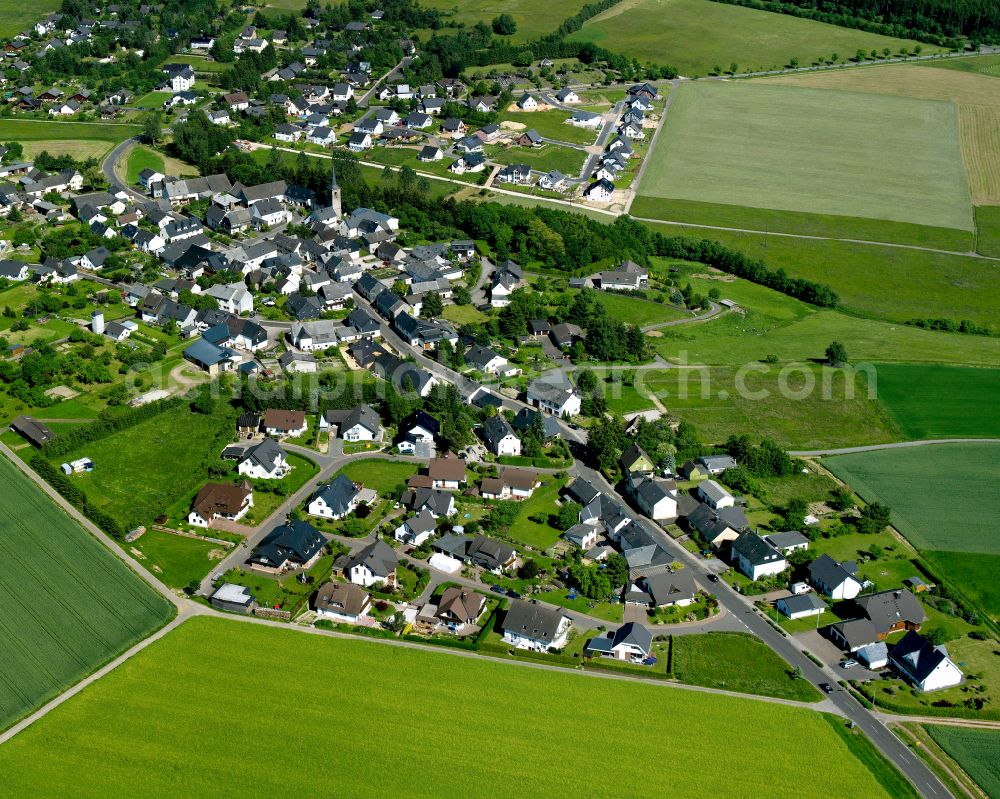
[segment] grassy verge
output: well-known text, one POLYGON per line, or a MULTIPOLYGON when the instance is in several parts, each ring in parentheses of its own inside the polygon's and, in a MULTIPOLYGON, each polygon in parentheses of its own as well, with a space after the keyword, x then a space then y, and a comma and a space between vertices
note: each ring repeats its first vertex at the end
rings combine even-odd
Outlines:
POLYGON ((843 719, 823 713, 824 719, 848 747, 854 755, 871 773, 888 794, 898 799, 919 799, 920 795, 913 786, 879 751, 862 733, 848 729, 843 719))

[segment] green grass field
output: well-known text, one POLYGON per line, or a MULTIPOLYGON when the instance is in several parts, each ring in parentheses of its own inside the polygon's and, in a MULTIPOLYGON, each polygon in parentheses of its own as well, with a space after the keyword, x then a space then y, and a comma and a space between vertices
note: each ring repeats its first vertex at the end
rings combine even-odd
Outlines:
POLYGON ((376 491, 379 495, 384 496, 398 486, 403 484, 418 471, 419 463, 398 462, 378 459, 370 459, 357 461, 344 467, 341 472, 352 480, 376 491))
POLYGON ((707 633, 709 634, 675 636, 673 640, 673 672, 681 682, 739 692, 773 696, 801 701, 818 701, 820 696, 817 690, 805 680, 792 678, 790 667, 758 638, 745 633, 707 633))
POLYGON ((811 449, 823 446, 847 446, 890 442, 897 439, 897 435, 878 407, 860 387, 853 387, 843 373, 812 364, 799 364, 783 374, 781 365, 756 364, 753 370, 742 372, 731 367, 691 369, 649 370, 637 372, 636 385, 639 390, 654 393, 670 412, 694 424, 706 443, 722 443, 732 434, 743 433, 768 437, 791 449, 811 449), (824 392, 824 380, 830 390, 824 392))
MULTIPOLYGON (((881 51, 885 46, 896 52, 902 45, 912 49, 916 43, 769 12, 701 0, 630 0, 619 4, 593 18, 569 38, 575 41, 591 41, 603 47, 639 60, 672 65, 687 76, 706 75, 716 67, 728 70, 734 61, 741 72, 782 68, 795 56, 804 66, 836 53, 843 59, 853 56, 858 49, 881 51)), ((936 50, 924 44, 924 52, 936 50)))
POLYGON ((957 112, 953 104, 909 98, 742 82, 684 84, 677 94, 638 190, 641 195, 724 204, 878 219, 966 230, 973 229, 971 201, 960 150, 957 112), (859 141, 879 144, 858 148, 859 141))
POLYGON ((886 405, 905 436, 909 439, 963 437, 1000 437, 1000 417, 996 412, 997 397, 1000 392, 1000 369, 978 369, 937 365, 921 366, 898 364, 882 364, 877 366, 878 398, 886 405))
POLYGON ((958 58, 944 59, 937 61, 931 61, 920 65, 936 68, 981 74, 1000 78, 1000 55, 986 55, 966 58, 958 58))
POLYGON ((225 555, 227 550, 223 547, 213 543, 157 531, 149 530, 131 546, 143 555, 139 560, 165 584, 173 588, 183 588, 194 580, 201 580, 208 572, 212 564, 225 555))
POLYGON ((1000 206, 978 206, 975 210, 975 215, 977 230, 977 251, 984 255, 1000 258, 1000 206))
POLYGON ((220 451, 215 450, 215 437, 220 425, 220 419, 209 415, 193 414, 185 407, 166 411, 135 426, 83 447, 79 450, 57 459, 59 463, 87 456, 95 462, 94 472, 77 475, 72 478, 88 499, 129 527, 150 522, 203 481, 202 463, 218 457, 220 451))
POLYGON ((553 170, 558 170, 571 177, 579 176, 582 170, 587 157, 586 153, 578 149, 550 144, 546 144, 538 148, 514 147, 507 148, 501 147, 493 149, 489 154, 492 159, 498 163, 507 164, 526 163, 534 170, 545 172, 553 170))
POLYGON ((686 318, 688 314, 674 306, 649 300, 606 292, 601 292, 599 299, 609 315, 630 324, 637 325, 641 327, 686 318))
POLYGON ((569 112, 559 109, 543 111, 521 112, 507 112, 502 115, 503 120, 523 125, 525 130, 534 128, 541 136, 555 140, 578 144, 592 145, 597 137, 597 131, 571 125, 566 121, 572 116, 569 112))
POLYGON ((741 799, 772 795, 825 799, 835 793, 879 798, 891 795, 820 713, 773 704, 673 690, 660 686, 590 678, 411 649, 390 648, 368 641, 333 639, 219 619, 196 617, 0 748, 0 763, 10 795, 113 795, 124 783, 137 794, 202 796, 216 793, 221 784, 233 794, 468 797, 488 791, 491 796, 578 797, 583 779, 589 795, 647 795, 651 786, 674 799, 726 796, 741 799), (625 746, 615 753, 615 768, 594 768, 607 746, 608 708, 641 708, 648 740, 670 742, 670 757, 653 757, 646 746, 625 746), (318 746, 292 769, 249 768, 234 752, 267 741, 328 740, 332 730, 349 729, 335 744, 318 746), (453 748, 441 745, 459 729, 465 746, 481 754, 474 769, 456 769, 453 748), (406 745, 389 746, 383 731, 387 718, 405 718, 406 745), (741 740, 741 745, 727 750, 724 763, 706 759, 705 741, 741 740), (333 679, 318 678, 324 664, 337 664, 333 679), (120 757, 96 759, 108 749, 128 754, 120 757), (223 685, 241 685, 242 691, 220 691, 223 685), (532 712, 512 712, 512 703, 532 712))
MULTIPOLYGON (((650 223, 650 227, 670 236, 689 236, 717 241, 764 262, 774 269, 784 269, 789 275, 820 281, 838 292, 843 307, 853 315, 898 322, 919 318, 969 319, 994 328, 1000 315, 1000 269, 991 268, 989 263, 972 257, 842 241, 800 239, 755 233, 746 233, 650 223)), ((962 336, 969 347, 978 347, 968 336, 962 336)), ((939 360, 919 356, 913 361, 939 360)), ((880 360, 897 360, 894 355, 880 360)))
POLYGON ((128 124, 91 122, 64 122, 28 119, 1 119, 0 124, 0 141, 11 139, 20 141, 33 140, 76 140, 93 139, 117 143, 140 132, 140 126, 128 124))
MULTIPOLYGON (((529 41, 554 32, 564 20, 576 14, 584 4, 585 0, 558 0, 539 7, 529 0, 427 0, 425 6, 447 12, 445 23, 462 23, 471 27, 481 20, 489 24, 493 18, 502 13, 512 14, 517 23, 517 31, 511 38, 515 41, 529 41)), ((297 0, 278 0, 283 3, 297 0)), ((441 31, 445 36, 449 31, 441 31)))
POLYGON ((1000 730, 974 729, 941 725, 924 725, 926 730, 934 741, 967 772, 990 797, 1000 796, 1000 730))
POLYGON ((49 13, 60 9, 61 3, 56 0, 34 0, 30 3, 16 2, 12 0, 0 0, 0 38, 7 39, 22 31, 27 30, 35 23, 49 13))
POLYGON ((867 501, 881 501, 893 509, 893 525, 926 557, 928 561, 994 618, 1000 617, 1000 589, 995 578, 1000 562, 1000 540, 994 522, 1000 512, 1000 494, 993 490, 1000 476, 1000 445, 984 443, 931 445, 915 448, 861 453, 824 459, 824 465, 848 484, 867 501))
POLYGON ((164 168, 164 162, 162 156, 146 147, 136 146, 129 152, 127 163, 127 175, 126 179, 129 185, 137 184, 139 179, 139 173, 147 168, 162 172, 164 168))
POLYGON ((0 652, 0 730, 6 727, 155 630, 171 617, 171 606, 67 515, 6 458, 0 458, 0 544, 4 553, 0 579, 0 652))
POLYGON ((771 233, 789 233, 801 235, 904 244, 963 252, 971 251, 973 244, 972 231, 888 221, 883 219, 818 214, 787 210, 777 210, 649 196, 637 196, 630 207, 630 214, 638 218, 663 220, 771 233))

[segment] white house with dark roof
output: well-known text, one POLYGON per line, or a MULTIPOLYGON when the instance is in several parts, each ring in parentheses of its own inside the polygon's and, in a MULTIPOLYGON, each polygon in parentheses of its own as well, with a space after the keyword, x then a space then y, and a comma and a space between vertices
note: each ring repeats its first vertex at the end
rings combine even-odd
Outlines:
POLYGON ((889 664, 902 678, 921 691, 929 691, 938 690, 959 685, 963 679, 963 673, 950 658, 944 645, 935 646, 927 639, 914 631, 909 631, 903 638, 890 648, 888 658, 889 664))
POLYGON ((717 482, 713 480, 704 480, 697 486, 697 494, 699 499, 714 510, 718 510, 729 507, 735 506, 735 499, 732 494, 717 482))
POLYGON ((537 379, 528 386, 526 395, 528 404, 535 406, 544 411, 561 417, 578 415, 580 413, 582 401, 580 397, 571 386, 558 384, 541 379, 537 379))
POLYGON ((818 591, 831 599, 836 600, 854 599, 862 591, 862 582, 857 576, 857 567, 854 561, 838 562, 827 554, 823 553, 808 566, 808 573, 809 581, 818 591))
POLYGON ((745 531, 731 545, 732 560, 735 567, 752 580, 757 580, 763 577, 779 574, 789 567, 787 562, 779 550, 755 533, 750 531, 745 531))
POLYGON ((503 622, 503 640, 516 648, 544 652, 550 649, 562 649, 566 644, 572 620, 561 611, 540 604, 535 601, 513 600, 503 622))
POLYGON ((237 461, 237 473, 255 479, 281 479, 290 471, 284 451, 275 439, 265 438, 262 442, 246 449, 237 461))

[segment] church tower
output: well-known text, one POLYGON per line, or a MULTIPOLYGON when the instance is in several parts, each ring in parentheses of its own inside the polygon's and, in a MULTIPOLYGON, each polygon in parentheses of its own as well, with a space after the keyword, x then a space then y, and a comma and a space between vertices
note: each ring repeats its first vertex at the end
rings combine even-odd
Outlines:
POLYGON ((339 220, 342 216, 342 207, 341 190, 337 181, 335 166, 335 162, 332 158, 331 169, 331 186, 330 205, 339 220))

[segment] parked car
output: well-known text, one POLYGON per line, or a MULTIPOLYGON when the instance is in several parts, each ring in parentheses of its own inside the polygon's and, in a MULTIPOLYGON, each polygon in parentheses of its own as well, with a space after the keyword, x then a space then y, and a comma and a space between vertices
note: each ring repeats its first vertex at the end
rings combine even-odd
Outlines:
POLYGON ((829 694, 833 692, 833 687, 828 683, 824 682, 819 684, 820 689, 824 691, 825 693, 829 694))
POLYGON ((708 580, 713 583, 717 583, 720 579, 718 575, 711 572, 708 576, 708 580))
POLYGON ((510 598, 517 599, 521 599, 522 595, 518 592, 511 590, 506 591, 506 596, 510 598))
POLYGON ((852 668, 860 664, 857 660, 853 659, 846 659, 840 663, 840 666, 845 669, 852 668))
POLYGON ((505 594, 506 593, 505 589, 501 586, 497 585, 491 585, 491 591, 501 594, 505 594))

